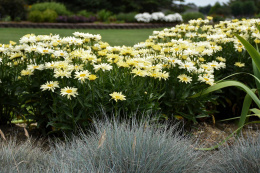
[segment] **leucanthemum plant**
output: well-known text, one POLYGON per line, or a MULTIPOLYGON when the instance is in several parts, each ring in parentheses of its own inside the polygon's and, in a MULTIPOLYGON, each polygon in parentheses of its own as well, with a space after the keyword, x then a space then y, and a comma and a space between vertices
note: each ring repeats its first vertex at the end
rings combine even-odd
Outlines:
MULTIPOLYGON (((76 32, 71 37, 61 37, 57 35, 39 35, 29 34, 22 37, 19 44, 12 43, 0 45, 1 68, 0 73, 1 86, 9 98, 16 98, 19 110, 24 117, 35 120, 40 128, 50 131, 73 131, 78 126, 87 127, 91 121, 91 117, 96 116, 101 109, 111 113, 117 111, 129 115, 137 110, 148 113, 158 111, 164 115, 155 118, 173 118, 177 116, 196 122, 196 118, 208 116, 214 111, 209 105, 214 103, 216 96, 208 96, 196 98, 189 97, 216 83, 216 81, 236 72, 251 72, 251 60, 242 44, 234 37, 233 33, 237 33, 247 38, 254 44, 259 44, 260 35, 254 25, 259 19, 245 20, 224 21, 213 26, 206 20, 192 20, 187 24, 181 24, 171 28, 167 28, 161 31, 156 31, 146 40, 131 47, 110 46, 107 42, 102 42, 100 35, 76 32), (113 97, 115 90, 122 93, 122 97, 113 97), (18 86, 14 90, 11 86, 18 86)), ((1 111, 6 110, 6 104, 2 104, 1 111)), ((11 112, 15 108, 10 108, 11 112)))

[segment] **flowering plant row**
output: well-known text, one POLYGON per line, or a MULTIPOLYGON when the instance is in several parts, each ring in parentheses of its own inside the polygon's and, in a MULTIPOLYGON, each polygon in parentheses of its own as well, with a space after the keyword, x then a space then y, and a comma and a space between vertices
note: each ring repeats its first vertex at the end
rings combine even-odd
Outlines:
POLYGON ((135 14, 135 19, 139 22, 143 22, 147 23, 152 22, 182 22, 183 20, 182 21, 182 16, 178 13, 165 15, 164 13, 160 12, 155 12, 151 14, 150 14, 146 12, 144 13, 140 13, 136 15, 135 14))
POLYGON ((251 61, 242 44, 232 35, 237 32, 252 42, 259 43, 260 35, 254 24, 260 20, 242 20, 224 21, 217 25, 213 26, 209 24, 209 20, 191 20, 188 24, 182 24, 172 28, 161 31, 156 31, 144 42, 139 43, 131 47, 121 46, 111 46, 107 43, 101 41, 101 36, 84 33, 75 32, 72 37, 61 37, 57 35, 37 35, 29 34, 22 37, 19 44, 12 42, 8 44, 2 44, 0 48, 0 67, 1 91, 0 118, 1 122, 8 121, 16 116, 35 120, 39 127, 46 131, 73 131, 78 126, 86 127, 91 123, 93 116, 98 117, 101 111, 105 111, 110 115, 130 117, 138 111, 148 116, 151 112, 159 112, 155 118, 184 118, 196 122, 196 118, 208 116, 215 111, 212 105, 216 104, 216 94, 193 98, 189 97, 214 84, 217 80, 239 71, 249 72, 251 61))

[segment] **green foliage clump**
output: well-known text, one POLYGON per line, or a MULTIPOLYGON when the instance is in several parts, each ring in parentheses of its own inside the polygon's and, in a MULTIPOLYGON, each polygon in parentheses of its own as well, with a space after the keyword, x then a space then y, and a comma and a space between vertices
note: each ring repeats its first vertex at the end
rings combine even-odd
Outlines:
POLYGON ((66 8, 66 6, 60 3, 52 2, 45 2, 41 3, 37 3, 32 5, 30 11, 35 11, 35 10, 43 12, 48 9, 55 11, 58 15, 69 15, 70 13, 66 8))
POLYGON ((182 17, 184 22, 188 22, 189 20, 201 18, 204 19, 204 15, 202 13, 198 12, 190 12, 188 13, 182 14, 182 17))
POLYGON ((97 13, 98 20, 102 22, 110 21, 109 20, 109 19, 112 15, 113 17, 113 13, 110 11, 103 9, 101 10, 97 13))
POLYGON ((82 16, 88 18, 95 15, 93 14, 95 13, 84 10, 82 10, 77 13, 78 16, 82 16))
POLYGON ((42 13, 44 23, 45 22, 56 22, 56 20, 58 16, 58 14, 53 10, 48 9, 46 10, 42 13))
POLYGON ((120 13, 116 15, 117 20, 127 22, 135 22, 136 21, 135 16, 137 13, 133 12, 129 13, 120 13))
POLYGON ((44 18, 42 12, 37 10, 33 10, 35 11, 30 11, 28 16, 28 20, 32 22, 43 22, 44 20, 44 18))

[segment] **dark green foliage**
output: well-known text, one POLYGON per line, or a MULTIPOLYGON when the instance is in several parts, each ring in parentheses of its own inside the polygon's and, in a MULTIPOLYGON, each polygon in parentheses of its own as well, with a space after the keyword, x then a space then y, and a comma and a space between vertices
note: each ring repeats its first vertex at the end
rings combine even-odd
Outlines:
POLYGON ((83 16, 87 18, 88 18, 95 15, 94 13, 84 10, 82 10, 78 12, 77 15, 79 16, 83 16))
POLYGON ((201 18, 204 19, 204 15, 202 13, 198 12, 190 12, 188 13, 182 14, 182 17, 184 22, 188 22, 189 20, 201 18))
POLYGON ((135 15, 138 13, 132 12, 130 13, 120 13, 117 15, 116 16, 117 20, 127 22, 136 22, 135 15))
POLYGON ((6 16, 10 16, 12 21, 13 20, 17 17, 20 17, 21 19, 25 19, 26 13, 25 5, 26 5, 24 0, 0 0, 0 10, 1 18, 6 16))
POLYGON ((65 4, 71 11, 76 12, 81 10, 85 10, 93 12, 97 12, 103 9, 105 9, 114 13, 118 13, 122 12, 126 13, 135 11, 140 12, 151 12, 158 11, 162 8, 170 9, 172 2, 171 0, 163 0, 159 1, 155 0, 141 0, 143 1, 137 0, 109 0, 111 1, 103 0, 73 0, 75 1, 67 0, 57 0, 57 2, 60 2, 65 4))
POLYGON ((209 6, 199 7, 199 12, 203 13, 204 15, 208 15, 210 11, 210 9, 213 7, 211 5, 207 5, 209 6))
POLYGON ((34 11, 30 11, 28 16, 28 20, 32 22, 43 22, 44 20, 44 18, 41 11, 36 10, 34 11))
POLYGON ((104 9, 102 10, 100 10, 97 14, 97 16, 99 21, 104 22, 109 21, 109 19, 112 15, 113 17, 113 13, 104 9))
POLYGON ((45 2, 43 3, 39 3, 33 4, 30 10, 30 11, 34 11, 37 10, 43 12, 48 9, 55 11, 58 15, 69 15, 70 13, 66 8, 66 6, 60 3, 52 2, 45 2))
POLYGON ((242 10, 244 15, 248 16, 252 16, 256 13, 257 9, 255 5, 254 1, 247 1, 243 3, 242 6, 242 10))
POLYGON ((213 22, 216 23, 222 21, 226 20, 224 19, 226 18, 220 15, 213 15, 214 19, 213 17, 213 22))
POLYGON ((56 22, 56 18, 58 17, 57 13, 53 10, 48 9, 46 10, 42 13, 43 17, 43 21, 46 22, 56 22))
POLYGON ((238 16, 243 14, 242 3, 241 1, 235 1, 235 2, 231 4, 231 11, 234 16, 238 16))

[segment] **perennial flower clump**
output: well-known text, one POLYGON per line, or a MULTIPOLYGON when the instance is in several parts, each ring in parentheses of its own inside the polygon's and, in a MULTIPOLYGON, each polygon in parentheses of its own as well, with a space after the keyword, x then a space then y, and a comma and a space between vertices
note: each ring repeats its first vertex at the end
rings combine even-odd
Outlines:
MULTIPOLYGON (((258 44, 260 39, 259 31, 255 28, 255 23, 259 23, 260 19, 248 19, 228 21, 222 21, 214 26, 209 23, 209 19, 190 20, 188 24, 181 24, 171 28, 166 28, 161 31, 156 31, 146 40, 131 47, 121 46, 111 46, 107 43, 101 41, 101 36, 85 33, 75 32, 71 37, 61 37, 57 35, 39 35, 29 34, 22 37, 19 44, 13 43, 0 45, 0 72, 1 89, 11 97, 17 96, 18 108, 25 116, 30 115, 38 122, 42 122, 44 127, 51 127, 56 130, 72 130, 79 124, 85 127, 89 123, 92 115, 96 115, 96 111, 103 109, 111 113, 114 109, 113 100, 117 103, 118 111, 133 112, 137 110, 145 112, 158 111, 162 112, 164 118, 183 117, 193 121, 198 117, 209 116, 209 109, 205 106, 216 97, 208 96, 190 99, 190 96, 215 83, 220 79, 236 72, 250 72, 251 58, 247 55, 244 47, 232 34, 237 33, 246 38, 252 43, 258 44), (10 86, 16 87, 12 90, 10 86), (117 102, 119 100, 125 102, 117 102)), ((162 19, 163 14, 157 12, 153 19, 162 19)), ((7 108, 1 108, 1 113, 7 108)))

